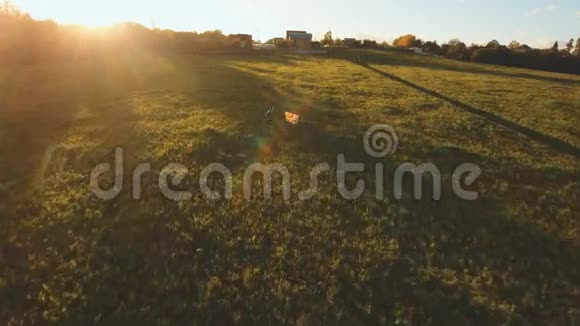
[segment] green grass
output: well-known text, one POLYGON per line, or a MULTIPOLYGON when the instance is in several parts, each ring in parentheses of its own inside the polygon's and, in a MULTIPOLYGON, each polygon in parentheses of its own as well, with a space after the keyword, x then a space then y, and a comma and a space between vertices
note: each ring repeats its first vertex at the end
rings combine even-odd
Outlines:
MULTIPOLYGON (((156 56, 147 54, 45 65, 0 68, 0 289, 1 323, 192 324, 316 324, 531 323, 570 324, 580 319, 579 176, 578 156, 565 149, 580 148, 580 77, 518 69, 464 63, 387 51, 333 51, 328 56, 256 55, 222 56, 156 56), (334 175, 323 175, 320 192, 310 201, 298 202, 296 193, 308 188, 310 168, 327 160, 335 168, 337 153, 345 153, 348 161, 377 162, 363 153, 362 136, 371 125, 383 123, 394 126, 400 139, 398 152, 384 160, 391 174, 400 162, 434 162, 447 181, 455 167, 464 162, 477 163, 484 172, 475 185, 481 197, 472 203, 457 199, 445 181, 442 201, 394 199, 392 185, 385 188, 387 200, 377 202, 371 190, 357 201, 347 201, 338 196, 334 175), (270 202, 257 195, 251 202, 242 199, 241 180, 244 169, 254 162, 285 164, 292 173, 293 200, 284 203, 278 186, 270 202), (88 191, 89 176, 96 163, 111 162, 116 145, 125 148, 125 189, 114 201, 102 201, 88 191), (201 196, 197 179, 202 169, 210 162, 222 162, 234 173, 234 200, 211 202, 201 196), (195 191, 192 200, 176 203, 163 198, 156 186, 159 170, 171 161, 185 164, 191 173, 182 185, 195 191), (281 125, 270 135, 265 128, 263 113, 271 104, 301 114, 304 123, 296 129, 281 125), (151 162, 154 171, 145 176, 143 199, 131 200, 130 171, 141 162, 151 162), (357 53, 369 66, 351 62, 357 53)), ((368 181, 375 175, 370 168, 364 176, 368 181)))

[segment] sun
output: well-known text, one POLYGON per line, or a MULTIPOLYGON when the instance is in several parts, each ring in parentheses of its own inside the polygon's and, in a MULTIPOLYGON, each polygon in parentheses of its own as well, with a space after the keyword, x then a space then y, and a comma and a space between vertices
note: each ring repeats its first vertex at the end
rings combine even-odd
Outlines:
MULTIPOLYGON (((35 0, 18 0, 14 1, 6 1, 23 12, 30 12, 34 19, 41 20, 51 20, 60 24, 71 25, 80 25, 93 28, 98 27, 107 27, 124 21, 135 20, 132 14, 133 10, 128 7, 127 4, 121 5, 112 0, 94 1, 81 1, 55 0, 50 2, 35 0)), ((1 4, 5 0, 0 0, 1 4)))

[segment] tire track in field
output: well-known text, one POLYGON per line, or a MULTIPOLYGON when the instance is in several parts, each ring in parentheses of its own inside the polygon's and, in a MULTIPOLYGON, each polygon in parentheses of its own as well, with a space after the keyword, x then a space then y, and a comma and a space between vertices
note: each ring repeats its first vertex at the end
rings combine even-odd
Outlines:
POLYGON ((573 145, 551 136, 542 133, 519 124, 487 111, 482 110, 447 96, 413 83, 397 76, 380 70, 370 66, 366 62, 355 61, 355 63, 367 69, 382 75, 387 78, 444 101, 462 110, 482 118, 490 122, 504 127, 519 133, 562 153, 571 155, 580 159, 580 149, 573 145))

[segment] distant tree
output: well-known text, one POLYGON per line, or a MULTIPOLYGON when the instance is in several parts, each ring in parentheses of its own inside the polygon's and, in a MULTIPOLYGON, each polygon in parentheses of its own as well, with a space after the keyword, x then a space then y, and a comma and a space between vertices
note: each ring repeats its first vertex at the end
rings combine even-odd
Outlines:
POLYGON ((451 39, 448 43, 450 46, 454 46, 460 44, 461 42, 462 41, 458 38, 453 38, 455 39, 451 39))
POLYGON ((323 45, 332 46, 334 43, 332 32, 330 30, 324 34, 324 37, 322 41, 321 42, 323 45))
POLYGON ((333 41, 335 46, 341 46, 343 45, 343 41, 339 38, 338 37, 333 41))
POLYGON ((500 48, 502 46, 500 42, 499 44, 499 41, 495 40, 490 41, 487 45, 486 48, 500 48))
POLYGON ((448 42, 447 54, 452 57, 457 58, 465 58, 465 53, 467 49, 467 45, 458 38, 454 38, 448 42))
POLYGON ((441 48, 437 43, 437 41, 428 41, 423 44, 423 48, 425 52, 436 54, 441 54, 441 48))
POLYGON ((533 50, 531 47, 526 44, 522 44, 516 49, 521 52, 525 52, 533 50))
POLYGON ((364 41, 363 39, 362 46, 364 48, 377 48, 377 42, 373 40, 371 40, 365 39, 364 41))
POLYGON ((416 36, 415 36, 411 34, 407 34, 407 35, 402 36, 394 40, 393 44, 395 47, 402 48, 408 48, 412 47, 415 43, 417 39, 416 36))
POLYGON ((559 44, 557 40, 553 45, 551 49, 552 52, 557 52, 559 48, 559 44))
POLYGON ((226 37, 221 30, 216 30, 212 31, 206 31, 200 34, 201 37, 204 38, 217 40, 221 39, 225 39, 226 37))
POLYGON ((574 48, 574 40, 572 37, 566 45, 566 49, 568 53, 572 53, 572 51, 574 48))
POLYGON ((480 45, 475 43, 472 43, 466 50, 464 59, 468 60, 472 60, 471 59, 476 52, 477 51, 482 48, 484 48, 480 45))
POLYGON ((420 39, 416 39, 413 43, 413 47, 422 47, 424 43, 424 41, 420 39))
POLYGON ((446 56, 451 58, 460 60, 467 59, 467 54, 466 56, 467 48, 466 44, 462 42, 459 39, 455 38, 457 39, 452 39, 447 45, 445 53, 446 56))
POLYGON ((508 46, 509 48, 513 50, 518 49, 521 45, 518 41, 514 40, 515 41, 510 42, 508 46))
POLYGON ((5 0, 0 3, 0 15, 3 16, 21 16, 22 12, 11 2, 7 0, 5 0))
POLYGON ((580 56, 580 36, 576 41, 576 43, 574 53, 576 56, 580 56))

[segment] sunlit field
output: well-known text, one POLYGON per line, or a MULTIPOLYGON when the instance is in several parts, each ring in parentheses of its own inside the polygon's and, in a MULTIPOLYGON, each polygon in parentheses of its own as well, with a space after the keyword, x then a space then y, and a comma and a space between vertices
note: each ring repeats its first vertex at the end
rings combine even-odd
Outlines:
MULTIPOLYGON (((86 58, 60 64, 0 66, 0 324, 58 323, 65 324, 245 324, 352 325, 375 324, 572 324, 580 320, 580 76, 466 63, 393 51, 336 50, 320 57, 277 54, 203 55, 154 55, 146 53, 86 58), (393 194, 393 171, 404 162, 436 164, 442 173, 442 199, 434 202, 426 179, 423 200, 413 199, 412 178, 406 179, 404 197, 398 201, 393 194), (243 170, 255 162, 284 164, 291 173, 292 199, 284 201, 279 178, 275 178, 272 200, 263 199, 257 179, 252 201, 242 197, 243 170), (112 163, 116 147, 124 148, 124 188, 111 202, 99 199, 89 189, 89 175, 98 163, 112 163), (234 175, 233 199, 212 201, 202 196, 198 179, 203 168, 214 161, 227 166, 234 175), (382 160, 366 155, 362 140, 366 130, 377 123, 393 126, 399 137, 398 151, 382 160), (352 187, 358 179, 367 181, 367 192, 355 201, 344 200, 338 193, 335 174, 338 154, 344 154, 349 162, 363 162, 369 167, 365 173, 352 173, 347 182, 352 187), (159 171, 170 162, 184 164, 189 174, 177 188, 193 191, 192 199, 176 202, 166 199, 158 188, 159 171), (462 201, 451 190, 451 173, 464 162, 476 163, 484 173, 470 189, 480 192, 476 201, 462 201), (312 166, 328 161, 332 171, 321 174, 318 193, 310 200, 300 201, 297 193, 308 188, 312 166), (302 115, 300 124, 294 128, 277 116, 270 131, 263 116, 270 106, 302 115), (132 199, 131 172, 140 163, 151 163, 151 172, 144 174, 141 200, 132 199), (375 199, 374 164, 385 163, 385 200, 375 199)), ((212 189, 224 189, 222 178, 211 178, 212 189)))

